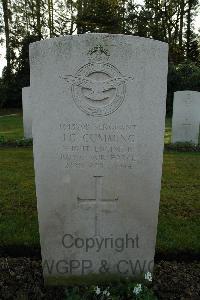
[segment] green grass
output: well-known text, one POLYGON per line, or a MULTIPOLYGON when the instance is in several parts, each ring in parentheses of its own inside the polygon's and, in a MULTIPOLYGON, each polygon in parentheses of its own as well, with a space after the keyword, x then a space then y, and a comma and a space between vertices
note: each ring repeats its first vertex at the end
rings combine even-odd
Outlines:
MULTIPOLYGON (((165 153, 164 158, 161 198, 157 243, 157 250, 160 252, 169 253, 183 251, 187 251, 197 253, 200 249, 200 171, 200 153, 165 153)), ((18 148, 14 149, 10 148, 6 148, 0 150, 0 214, 0 246, 18 245, 39 246, 39 240, 34 179, 33 163, 32 148, 18 148)))
POLYGON ((19 112, 12 112, 14 114, 9 116, 4 114, 9 113, 7 114, 11 113, 11 112, 10 111, 6 111, 2 112, 1 110, 0 119, 0 138, 2 138, 2 137, 7 140, 14 140, 23 138, 23 123, 22 114, 19 112))
POLYGON ((34 179, 33 162, 32 149, 4 149, 0 150, 0 183, 1 181, 0 190, 0 246, 17 245, 31 245, 39 243, 37 218, 35 190, 34 179))
POLYGON ((171 143, 172 129, 172 119, 170 118, 166 118, 165 125, 165 144, 169 144, 171 143))
POLYGON ((162 183, 161 198, 158 232, 157 246, 160 251, 170 250, 172 253, 178 249, 185 251, 193 250, 197 252, 200 251, 200 188, 200 153, 165 153, 164 158, 164 163, 162 183))

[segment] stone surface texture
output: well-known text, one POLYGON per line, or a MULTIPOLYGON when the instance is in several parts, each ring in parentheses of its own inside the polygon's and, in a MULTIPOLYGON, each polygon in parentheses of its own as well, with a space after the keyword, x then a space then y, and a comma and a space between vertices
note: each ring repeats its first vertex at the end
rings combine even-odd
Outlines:
POLYGON ((40 233, 44 275, 46 282, 50 279, 51 284, 56 284, 57 280, 64 280, 74 275, 102 274, 106 273, 125 276, 135 276, 152 268, 155 248, 161 183, 163 152, 168 60, 168 45, 154 40, 131 36, 102 34, 84 34, 86 35, 67 36, 34 43, 30 47, 31 86, 34 91, 34 119, 33 124, 34 146, 34 157, 40 233))

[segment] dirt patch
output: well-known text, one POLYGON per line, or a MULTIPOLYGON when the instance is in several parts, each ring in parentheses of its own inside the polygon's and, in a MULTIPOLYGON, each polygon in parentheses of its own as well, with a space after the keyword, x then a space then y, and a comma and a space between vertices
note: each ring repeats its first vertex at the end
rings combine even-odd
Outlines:
MULTIPOLYGON (((4 258, 0 258, 0 299, 4 300, 5 299, 34 300, 47 299, 54 300, 58 299, 60 300, 64 299, 64 289, 60 288, 45 288, 43 282, 42 270, 41 265, 41 261, 28 258, 4 258)), ((160 261, 162 262, 156 264, 153 284, 153 288, 159 299, 175 300, 185 300, 190 299, 195 300, 200 299, 200 261, 195 261, 190 263, 171 261, 173 262, 160 261)))
POLYGON ((200 261, 189 262, 185 263, 186 262, 181 262, 177 263, 176 261, 171 262, 161 261, 160 263, 156 264, 154 273, 154 277, 153 288, 159 299, 166 299, 173 300, 177 299, 184 300, 200 300, 200 261))

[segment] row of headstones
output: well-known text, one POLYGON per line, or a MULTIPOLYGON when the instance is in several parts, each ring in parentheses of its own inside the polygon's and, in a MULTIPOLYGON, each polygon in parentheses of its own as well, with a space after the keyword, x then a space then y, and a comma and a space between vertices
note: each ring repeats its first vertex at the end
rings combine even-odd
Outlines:
MULTIPOLYGON (((33 146, 37 201, 43 268, 46 283, 58 284, 75 275, 100 275, 104 279, 105 273, 120 276, 134 276, 152 269, 155 249, 161 182, 164 140, 168 58, 168 45, 158 41, 125 35, 94 34, 62 37, 34 43, 30 47, 30 80, 31 90, 25 89, 23 93, 23 102, 24 116, 33 120, 33 146)), ((29 126, 28 135, 32 130, 29 126)))
MULTIPOLYGON (((172 132, 172 143, 181 142, 190 142, 194 144, 200 144, 200 137, 199 139, 200 132, 200 92, 192 91, 181 91, 175 92, 174 97, 173 109, 172 132)), ((31 95, 31 91, 30 86, 22 89, 23 110, 24 138, 31 139, 32 137, 32 116, 31 95)))

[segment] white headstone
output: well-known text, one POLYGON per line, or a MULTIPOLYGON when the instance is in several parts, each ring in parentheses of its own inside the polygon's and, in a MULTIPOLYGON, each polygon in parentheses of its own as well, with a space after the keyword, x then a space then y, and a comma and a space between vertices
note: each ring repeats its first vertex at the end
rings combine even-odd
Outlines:
POLYGON ((23 121, 24 133, 24 137, 28 139, 32 138, 32 113, 33 115, 32 108, 31 91, 30 87, 26 87, 22 89, 22 98, 23 116, 23 121))
POLYGON ((179 91, 174 93, 173 115, 172 128, 172 143, 181 142, 190 142, 198 145, 199 136, 200 118, 200 92, 192 91, 179 91))
POLYGON ((153 268, 160 194, 162 167, 168 57, 168 45, 154 40, 130 36, 103 34, 86 34, 77 36, 67 36, 34 43, 30 48, 31 76, 31 86, 34 91, 34 119, 33 126, 36 181, 40 234, 45 282, 51 284, 69 282, 72 275, 81 276, 81 283, 89 274, 93 274, 92 279, 100 280, 103 272, 119 276, 135 276, 153 268))

